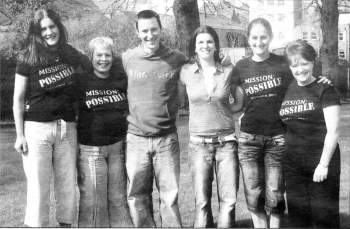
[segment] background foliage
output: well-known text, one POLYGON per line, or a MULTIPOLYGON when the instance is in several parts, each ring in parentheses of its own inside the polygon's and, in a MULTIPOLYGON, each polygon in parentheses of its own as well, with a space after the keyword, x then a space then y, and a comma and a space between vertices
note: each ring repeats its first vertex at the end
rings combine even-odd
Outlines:
MULTIPOLYGON (((5 0, 8 4, 10 13, 14 15, 14 19, 6 31, 0 32, 0 71, 1 87, 0 85, 1 95, 0 100, 1 120, 8 119, 12 119, 12 102, 14 78, 16 63, 16 58, 18 53, 21 48, 21 44, 27 31, 29 17, 33 11, 41 7, 51 8, 60 13, 63 22, 67 29, 69 37, 69 43, 76 48, 86 52, 89 41, 98 36, 104 36, 111 37, 115 44, 115 53, 120 53, 138 45, 140 41, 136 34, 134 23, 135 14, 129 12, 117 14, 110 18, 105 17, 102 13, 96 12, 92 13, 88 16, 81 17, 81 13, 68 15, 67 13, 59 9, 61 6, 54 5, 52 0, 5 0)), ((177 36, 175 29, 175 24, 174 20, 167 17, 161 18, 164 33, 163 42, 168 46, 174 48, 178 48, 177 36)))

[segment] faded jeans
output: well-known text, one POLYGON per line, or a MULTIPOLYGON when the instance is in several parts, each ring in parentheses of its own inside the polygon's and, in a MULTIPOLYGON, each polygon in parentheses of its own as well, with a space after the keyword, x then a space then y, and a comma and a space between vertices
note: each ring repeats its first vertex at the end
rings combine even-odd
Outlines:
POLYGON ((239 140, 239 161, 242 173, 246 199, 248 210, 253 212, 266 210, 272 213, 276 213, 280 214, 284 212, 285 208, 285 202, 284 197, 285 187, 283 171, 282 167, 283 163, 284 149, 284 135, 270 136, 258 135, 241 132, 239 140))
POLYGON ((80 152, 78 162, 78 181, 80 192, 79 218, 78 223, 79 227, 133 227, 127 203, 127 178, 125 164, 125 158, 124 141, 122 140, 110 145, 98 146, 79 145, 80 152))
POLYGON ((128 196, 128 202, 132 219, 135 227, 156 227, 153 215, 152 203, 153 177, 155 178, 156 186, 159 192, 160 204, 160 213, 161 223, 160 227, 182 227, 178 203, 179 180, 180 166, 180 154, 178 136, 176 132, 166 136, 156 137, 146 137, 138 136, 128 133, 127 136, 127 153, 126 164, 129 181, 128 196))
POLYGON ((195 195, 195 214, 194 227, 213 227, 213 218, 211 206, 212 190, 212 184, 215 172, 217 183, 217 189, 219 205, 218 223, 217 228, 226 228, 235 227, 235 206, 237 198, 237 193, 239 185, 239 168, 237 150, 237 141, 231 141, 220 144, 221 143, 200 143, 190 141, 188 149, 189 163, 191 171, 195 195))
POLYGON ((74 122, 65 122, 61 120, 56 120, 49 122, 43 122, 25 121, 24 127, 25 129, 25 135, 28 147, 28 154, 23 156, 23 163, 24 169, 27 179, 27 203, 25 219, 25 224, 30 227, 46 227, 49 225, 50 211, 50 185, 52 173, 54 178, 54 190, 56 202, 56 220, 60 223, 73 224, 76 220, 76 164, 77 134, 74 122))

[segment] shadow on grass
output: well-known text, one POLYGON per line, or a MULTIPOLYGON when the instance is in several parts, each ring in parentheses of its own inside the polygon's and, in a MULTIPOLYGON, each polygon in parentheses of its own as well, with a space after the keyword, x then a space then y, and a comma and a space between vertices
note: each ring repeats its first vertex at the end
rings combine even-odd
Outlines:
MULTIPOLYGON (((340 228, 350 228, 350 217, 349 215, 344 213, 340 213, 340 228)), ((292 226, 289 220, 288 215, 285 215, 284 218, 282 227, 285 228, 292 228, 292 226)))

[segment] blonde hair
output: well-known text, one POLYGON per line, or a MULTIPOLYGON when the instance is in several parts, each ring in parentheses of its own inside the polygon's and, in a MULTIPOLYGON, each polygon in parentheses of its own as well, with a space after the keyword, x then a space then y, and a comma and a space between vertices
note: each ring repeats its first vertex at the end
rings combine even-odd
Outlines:
POLYGON ((97 45, 104 45, 111 49, 112 53, 113 56, 114 54, 114 44, 112 39, 108 37, 96 37, 90 41, 88 46, 89 50, 88 55, 90 59, 91 60, 92 60, 93 54, 95 50, 97 45))

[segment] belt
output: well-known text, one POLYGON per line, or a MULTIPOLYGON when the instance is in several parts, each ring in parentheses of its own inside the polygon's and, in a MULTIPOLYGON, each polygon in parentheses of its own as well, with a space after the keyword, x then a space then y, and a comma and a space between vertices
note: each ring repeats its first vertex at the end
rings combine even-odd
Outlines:
POLYGON ((200 137, 190 136, 190 140, 195 142, 208 143, 220 143, 230 141, 237 141, 237 139, 235 135, 233 134, 229 134, 231 135, 222 136, 211 138, 200 137))

